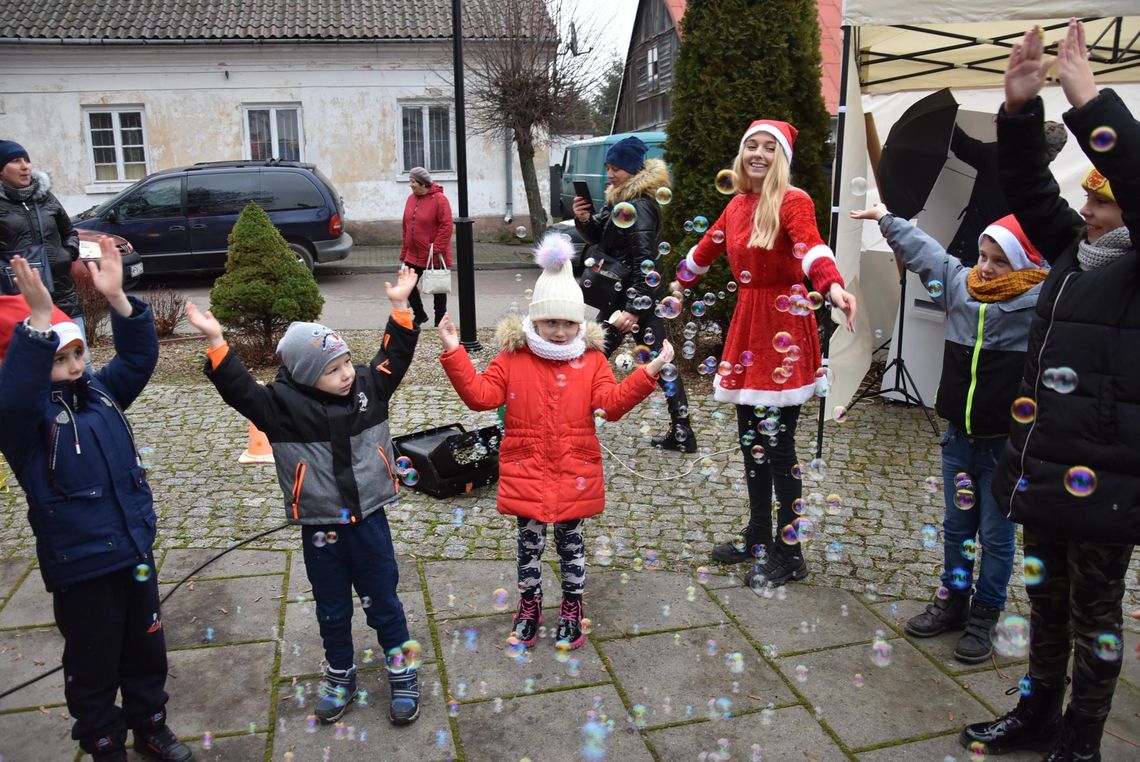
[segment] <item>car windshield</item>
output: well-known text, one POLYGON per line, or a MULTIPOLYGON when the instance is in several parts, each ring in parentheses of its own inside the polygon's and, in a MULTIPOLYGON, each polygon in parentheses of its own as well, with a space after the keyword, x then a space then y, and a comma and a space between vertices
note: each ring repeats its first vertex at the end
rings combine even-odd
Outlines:
POLYGON ((76 215, 75 219, 87 219, 101 215, 107 210, 119 202, 121 199, 135 188, 137 184, 133 185, 113 196, 109 199, 82 212, 76 215))

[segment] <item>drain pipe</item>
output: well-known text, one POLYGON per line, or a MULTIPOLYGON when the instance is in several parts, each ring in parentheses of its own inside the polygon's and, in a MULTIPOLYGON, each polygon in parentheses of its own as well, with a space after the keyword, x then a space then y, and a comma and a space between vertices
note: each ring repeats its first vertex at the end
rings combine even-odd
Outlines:
POLYGON ((504 133, 505 139, 504 164, 506 189, 505 190, 505 210, 503 219, 504 223, 508 225, 513 222, 513 169, 512 140, 510 129, 506 128, 504 133))

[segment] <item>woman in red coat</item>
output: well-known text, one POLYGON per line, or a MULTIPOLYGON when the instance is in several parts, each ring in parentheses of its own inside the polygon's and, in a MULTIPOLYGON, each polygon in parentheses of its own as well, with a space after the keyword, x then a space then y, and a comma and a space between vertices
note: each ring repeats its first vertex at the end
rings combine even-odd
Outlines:
POLYGON ((713 561, 736 564, 756 557, 757 564, 746 583, 777 585, 807 577, 807 567, 801 552, 795 508, 803 493, 800 479, 792 473, 797 463, 793 441, 801 405, 814 395, 817 370, 821 364, 816 321, 807 301, 818 308, 826 295, 846 316, 849 330, 854 326, 855 298, 846 291, 832 252, 824 243, 817 228, 812 200, 804 191, 788 184, 796 128, 784 121, 757 120, 745 132, 734 164, 736 195, 677 270, 678 281, 691 288, 719 255, 727 251, 732 274, 739 287, 738 298, 714 387, 714 399, 735 404, 749 492, 750 518, 741 538, 713 547, 713 561), (773 539, 772 508, 773 486, 779 503, 779 534, 773 539), (806 275, 817 293, 796 296, 806 275))
MULTIPOLYGON (((415 167, 409 173, 409 185, 412 192, 406 202, 403 219, 403 233, 400 260, 416 271, 418 277, 428 266, 429 253, 431 253, 431 266, 452 268, 451 239, 454 227, 452 211, 440 185, 433 183, 429 172, 421 167, 415 167)), ((425 323, 428 319, 419 291, 413 290, 409 299, 409 303, 414 312, 414 319, 417 324, 425 323)), ((447 294, 434 294, 434 311, 435 325, 439 324, 447 309, 447 294)))
POLYGON ((444 351, 440 359, 455 389, 469 409, 490 410, 505 404, 504 435, 500 450, 498 504, 499 513, 518 517, 518 583, 521 596, 514 619, 514 634, 527 647, 534 645, 542 621, 541 562, 548 523, 553 523, 561 571, 563 594, 556 639, 576 649, 586 640, 581 626, 585 563, 582 519, 603 512, 605 501, 605 487, 596 427, 601 420, 618 420, 653 391, 658 373, 674 357, 670 342, 664 341, 658 356, 617 384, 603 349, 606 334, 598 324, 585 322, 585 304, 571 267, 572 247, 560 234, 550 233, 543 239, 535 258, 544 269, 537 280, 527 319, 508 316, 496 329, 501 351, 482 375, 476 372, 464 349, 460 347, 454 324, 446 315, 439 327, 444 351))

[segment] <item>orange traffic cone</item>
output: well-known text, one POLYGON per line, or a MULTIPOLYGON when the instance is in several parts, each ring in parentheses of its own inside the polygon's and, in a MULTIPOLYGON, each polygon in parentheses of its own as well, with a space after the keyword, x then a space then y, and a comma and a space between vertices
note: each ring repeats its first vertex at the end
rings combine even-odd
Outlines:
POLYGON ((274 457, 271 446, 265 434, 261 431, 252 422, 250 423, 247 449, 239 457, 238 462, 244 464, 274 463, 274 457))

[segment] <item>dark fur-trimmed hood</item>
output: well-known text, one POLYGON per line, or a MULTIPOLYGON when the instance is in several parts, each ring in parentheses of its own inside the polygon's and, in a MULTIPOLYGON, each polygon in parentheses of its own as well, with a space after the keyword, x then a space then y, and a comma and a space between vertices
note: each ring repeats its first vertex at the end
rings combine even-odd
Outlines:
POLYGON ((662 159, 647 159, 641 171, 631 177, 629 181, 620 187, 607 186, 605 190, 605 200, 609 205, 625 201, 630 201, 643 195, 654 196, 659 188, 669 186, 671 182, 667 166, 662 159))
MULTIPOLYGON (((519 350, 526 345, 526 338, 522 316, 509 315, 496 326, 495 340, 501 351, 513 352, 519 350)), ((585 321, 584 341, 587 350, 594 349, 602 352, 605 342, 605 332, 602 326, 593 321, 585 321)))

